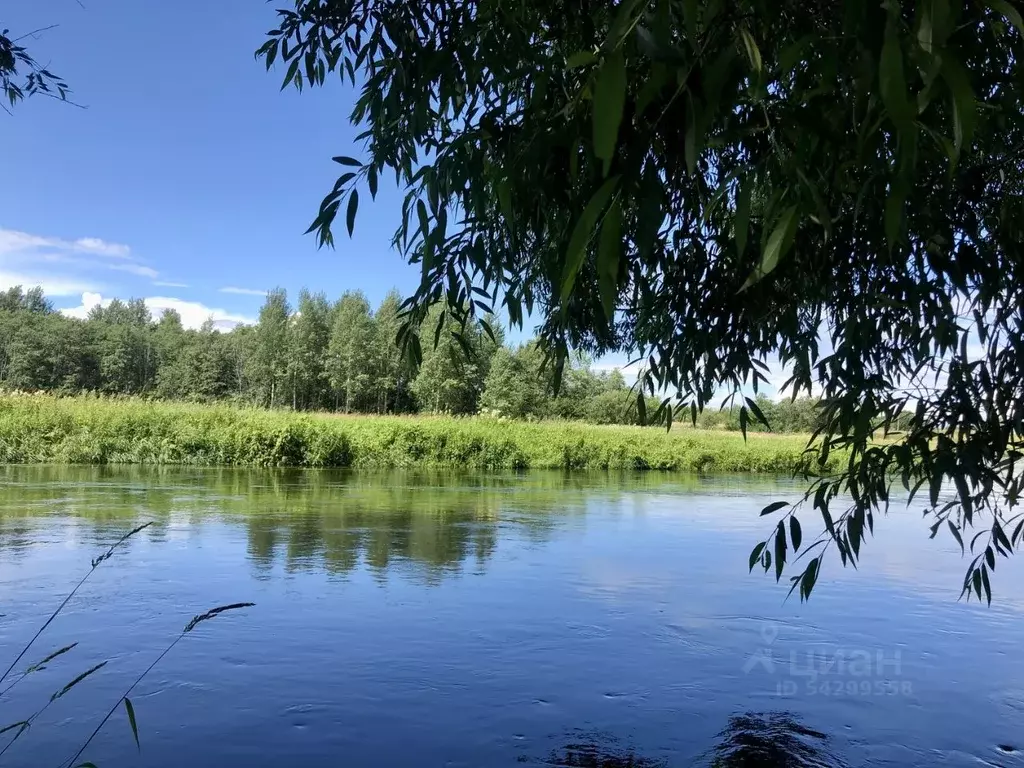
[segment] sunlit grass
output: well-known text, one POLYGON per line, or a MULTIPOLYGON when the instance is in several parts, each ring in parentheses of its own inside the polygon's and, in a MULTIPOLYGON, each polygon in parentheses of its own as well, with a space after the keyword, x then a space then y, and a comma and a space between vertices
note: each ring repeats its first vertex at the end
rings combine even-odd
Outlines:
MULTIPOLYGON (((805 452, 807 436, 750 434, 747 439, 733 432, 589 425, 567 422, 516 422, 483 417, 465 418, 405 416, 345 416, 271 411, 225 405, 205 405, 87 397, 61 398, 44 395, 0 395, 0 460, 7 463, 158 464, 396 468, 419 467, 493 469, 643 469, 704 472, 790 473, 817 466, 805 452)), ((828 469, 834 469, 841 457, 832 456, 828 469)))

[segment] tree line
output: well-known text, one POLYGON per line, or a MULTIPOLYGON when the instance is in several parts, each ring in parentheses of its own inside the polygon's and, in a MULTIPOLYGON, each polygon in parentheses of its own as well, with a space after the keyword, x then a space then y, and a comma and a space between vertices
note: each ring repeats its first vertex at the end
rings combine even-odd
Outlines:
MULTIPOLYGON (((557 396, 541 346, 535 341, 514 346, 506 343, 498 323, 474 323, 464 330, 438 310, 426 319, 422 363, 414 371, 394 341, 401 324, 402 296, 391 291, 375 309, 361 292, 349 291, 332 304, 323 293, 301 290, 293 307, 284 288, 269 292, 255 324, 222 331, 210 319, 197 330, 184 328, 179 312, 168 308, 155 318, 142 299, 118 300, 92 308, 84 321, 56 311, 41 289, 14 287, 0 294, 0 385, 6 389, 41 390, 67 394, 86 392, 198 401, 229 400, 268 408, 386 414, 405 413, 487 414, 516 419, 567 419, 602 424, 638 424, 635 395, 620 370, 597 371, 586 357, 575 357, 566 368, 557 396)), ((816 427, 816 402, 806 398, 791 402, 775 402, 761 395, 757 400, 775 431, 806 432, 816 427)), ((740 430, 739 410, 708 411, 699 415, 697 427, 740 430)))

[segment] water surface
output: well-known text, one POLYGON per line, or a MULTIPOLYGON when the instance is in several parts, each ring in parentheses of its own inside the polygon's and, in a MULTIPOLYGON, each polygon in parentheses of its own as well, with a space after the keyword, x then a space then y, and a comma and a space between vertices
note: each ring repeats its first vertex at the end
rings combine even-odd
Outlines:
POLYGON ((830 561, 809 605, 785 600, 786 587, 747 569, 747 554, 769 525, 757 513, 769 501, 796 496, 799 486, 787 481, 645 475, 453 475, 421 473, 6 467, 0 471, 0 655, 3 669, 104 548, 139 522, 156 521, 97 570, 19 668, 73 641, 80 645, 0 698, 0 727, 33 712, 74 676, 105 659, 108 665, 48 707, 0 765, 55 766, 71 755, 107 710, 193 615, 226 602, 251 601, 258 605, 202 624, 173 650, 133 693, 143 751, 138 755, 124 712, 118 712, 83 757, 100 765, 199 766, 837 765, 1024 765, 1019 750, 1024 729, 1024 564, 999 562, 993 608, 955 601, 966 564, 949 541, 930 541, 919 510, 897 508, 878 524, 858 573, 830 561))

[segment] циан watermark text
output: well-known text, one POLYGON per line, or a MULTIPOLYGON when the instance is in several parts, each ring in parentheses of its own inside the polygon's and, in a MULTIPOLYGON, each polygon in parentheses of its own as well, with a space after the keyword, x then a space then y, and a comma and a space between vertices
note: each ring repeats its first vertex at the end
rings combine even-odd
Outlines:
POLYGON ((773 647, 779 635, 779 627, 767 623, 761 630, 762 647, 749 656, 743 666, 744 674, 766 674, 775 678, 774 694, 781 696, 812 695, 837 697, 870 696, 912 696, 912 683, 903 677, 901 649, 887 651, 875 648, 850 648, 831 646, 815 646, 806 650, 782 652, 773 647))

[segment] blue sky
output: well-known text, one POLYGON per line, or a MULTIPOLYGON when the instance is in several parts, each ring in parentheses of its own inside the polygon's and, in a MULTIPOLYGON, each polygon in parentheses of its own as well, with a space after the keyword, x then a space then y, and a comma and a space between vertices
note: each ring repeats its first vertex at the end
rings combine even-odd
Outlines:
POLYGON ((34 56, 70 82, 80 109, 47 99, 29 99, 9 115, 0 113, 5 142, 4 183, 0 188, 0 287, 41 282, 58 307, 69 308, 115 296, 148 298, 155 307, 176 306, 188 322, 198 324, 210 313, 229 322, 255 318, 265 289, 283 285, 293 297, 303 285, 336 298, 343 290, 359 288, 376 304, 392 286, 406 293, 415 286, 417 275, 388 245, 401 208, 398 189, 383 180, 376 203, 361 201, 354 239, 339 235, 336 250, 317 250, 313 237, 302 235, 338 172, 331 155, 360 155, 348 117, 355 93, 338 80, 321 90, 279 92, 281 71, 268 73, 252 56, 275 21, 274 5, 251 0, 181 0, 171 3, 134 0, 32 1, 5 3, 0 23, 15 37, 45 26, 59 25, 26 42, 34 56))
MULTIPOLYGON (((324 291, 332 300, 348 289, 362 289, 374 305, 393 287, 407 295, 417 284, 418 272, 389 247, 400 216, 401 193, 385 175, 375 202, 362 195, 354 239, 336 231, 337 249, 317 250, 314 238, 303 234, 338 173, 332 155, 363 156, 348 118, 356 93, 337 78, 322 89, 280 92, 281 66, 268 74, 252 54, 275 23, 274 9, 289 2, 249 0, 61 0, 5 2, 0 24, 16 36, 56 24, 25 44, 37 59, 70 82, 78 108, 43 98, 30 99, 0 119, 5 134, 4 184, 0 185, 0 287, 41 284, 58 308, 82 316, 99 301, 133 297, 145 298, 154 312, 173 306, 192 328, 213 316, 221 327, 255 320, 266 289, 282 285, 293 299, 301 287, 324 291)), ((599 360, 598 369, 624 365, 627 357, 618 355, 599 360)), ((516 342, 532 335, 530 326, 507 336, 516 342)))

